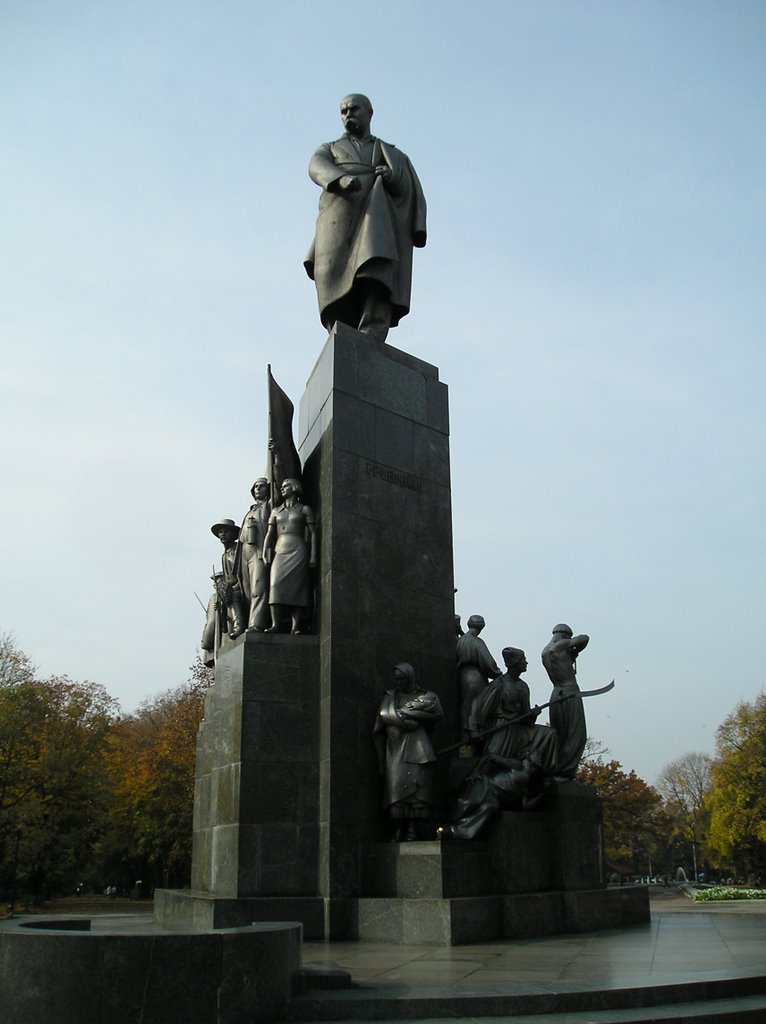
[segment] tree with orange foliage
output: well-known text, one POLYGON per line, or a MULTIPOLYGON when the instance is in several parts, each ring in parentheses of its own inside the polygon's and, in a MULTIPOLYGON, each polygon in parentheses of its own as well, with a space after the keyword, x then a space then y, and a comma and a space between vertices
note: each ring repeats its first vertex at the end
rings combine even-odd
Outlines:
POLYGON ((581 764, 578 770, 577 781, 593 786, 602 800, 604 855, 609 860, 630 862, 638 873, 644 874, 657 845, 667 828, 661 796, 632 770, 626 773, 619 761, 611 760, 606 762, 599 758, 581 764))
POLYGON ((102 872, 124 885, 140 876, 146 888, 183 886, 190 877, 196 742, 196 733, 203 714, 205 693, 212 675, 198 660, 187 683, 144 702, 134 714, 123 717, 113 725, 108 743, 107 768, 112 795, 110 814, 101 846, 102 872))

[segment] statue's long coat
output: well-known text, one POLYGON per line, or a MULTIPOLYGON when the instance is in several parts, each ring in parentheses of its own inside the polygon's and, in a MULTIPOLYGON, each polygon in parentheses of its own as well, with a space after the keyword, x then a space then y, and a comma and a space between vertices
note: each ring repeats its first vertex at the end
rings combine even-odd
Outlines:
POLYGON ((371 163, 360 162, 360 152, 347 135, 337 141, 319 146, 310 162, 309 175, 322 189, 314 241, 304 263, 308 276, 315 280, 321 321, 329 328, 338 317, 333 311, 342 309, 343 300, 351 291, 358 275, 380 281, 391 293, 393 327, 410 309, 413 246, 422 248, 426 243, 426 202, 417 176, 407 156, 392 145, 374 138, 371 163), (336 192, 332 188, 343 175, 358 175, 361 187, 357 192, 336 192), (374 174, 374 166, 385 164, 391 169, 391 179, 386 183, 374 174))
POLYGON ((375 745, 385 782, 383 801, 384 809, 399 803, 419 802, 427 805, 433 803, 432 780, 432 767, 437 758, 431 742, 430 733, 435 724, 444 716, 438 696, 433 691, 420 691, 410 694, 402 694, 394 689, 385 692, 379 708, 373 732, 375 745), (411 731, 403 728, 402 719, 418 721, 418 727, 411 731))

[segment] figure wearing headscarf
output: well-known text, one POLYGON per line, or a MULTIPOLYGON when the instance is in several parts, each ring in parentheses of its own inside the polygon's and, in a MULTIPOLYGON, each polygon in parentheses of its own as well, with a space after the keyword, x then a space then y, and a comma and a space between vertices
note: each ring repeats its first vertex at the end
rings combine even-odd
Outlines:
POLYGON ((436 758, 431 741, 432 729, 444 714, 439 699, 434 692, 421 689, 416 685, 414 668, 409 663, 399 663, 394 668, 395 687, 386 691, 379 707, 374 730, 374 740, 381 774, 385 780, 383 806, 395 823, 394 841, 418 839, 417 822, 429 816, 433 803, 433 768, 436 758))

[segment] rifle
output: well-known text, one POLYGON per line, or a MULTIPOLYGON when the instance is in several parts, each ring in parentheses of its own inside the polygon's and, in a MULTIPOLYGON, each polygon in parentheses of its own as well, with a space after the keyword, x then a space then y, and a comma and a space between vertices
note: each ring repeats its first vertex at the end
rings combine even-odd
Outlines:
POLYGON ((462 740, 437 752, 437 757, 456 750, 468 743, 483 739, 495 733, 521 721, 538 712, 553 705, 557 705, 576 697, 583 698, 603 694, 614 688, 615 683, 613 679, 610 683, 600 688, 588 691, 574 691, 562 697, 534 707, 527 711, 480 733, 466 741, 462 740))

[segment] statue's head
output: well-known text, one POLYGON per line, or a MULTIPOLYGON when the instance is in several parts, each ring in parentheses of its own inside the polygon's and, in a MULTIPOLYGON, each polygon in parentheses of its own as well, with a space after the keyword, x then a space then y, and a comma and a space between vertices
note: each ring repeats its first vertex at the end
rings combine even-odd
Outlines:
POLYGON ((485 626, 485 619, 480 615, 471 615, 468 620, 468 628, 474 630, 475 630, 477 636, 485 626))
POLYGON ((301 482, 295 478, 285 478, 281 485, 281 491, 283 498, 292 495, 297 498, 302 498, 303 492, 301 482))
POLYGON ((255 500, 265 500, 269 494, 269 481, 265 478, 257 478, 251 489, 251 494, 255 500))
POLYGON ((220 540, 223 545, 227 547, 234 543, 238 537, 240 529, 232 519, 222 519, 211 526, 211 532, 220 540))
POLYGON ((509 672, 519 675, 528 668, 525 652, 521 649, 510 647, 505 647, 502 652, 502 658, 509 672))
POLYGON ((415 689, 415 672, 413 666, 408 663, 399 663, 394 666, 393 672, 397 689, 409 692, 415 689))
POLYGON ((555 625, 552 631, 554 636, 556 635, 560 635, 567 638, 571 638, 573 636, 573 632, 570 626, 564 623, 555 625))
POLYGON ((369 132, 373 109, 370 101, 364 94, 349 94, 341 100, 340 111, 344 127, 349 134, 358 137, 365 137, 369 132))

